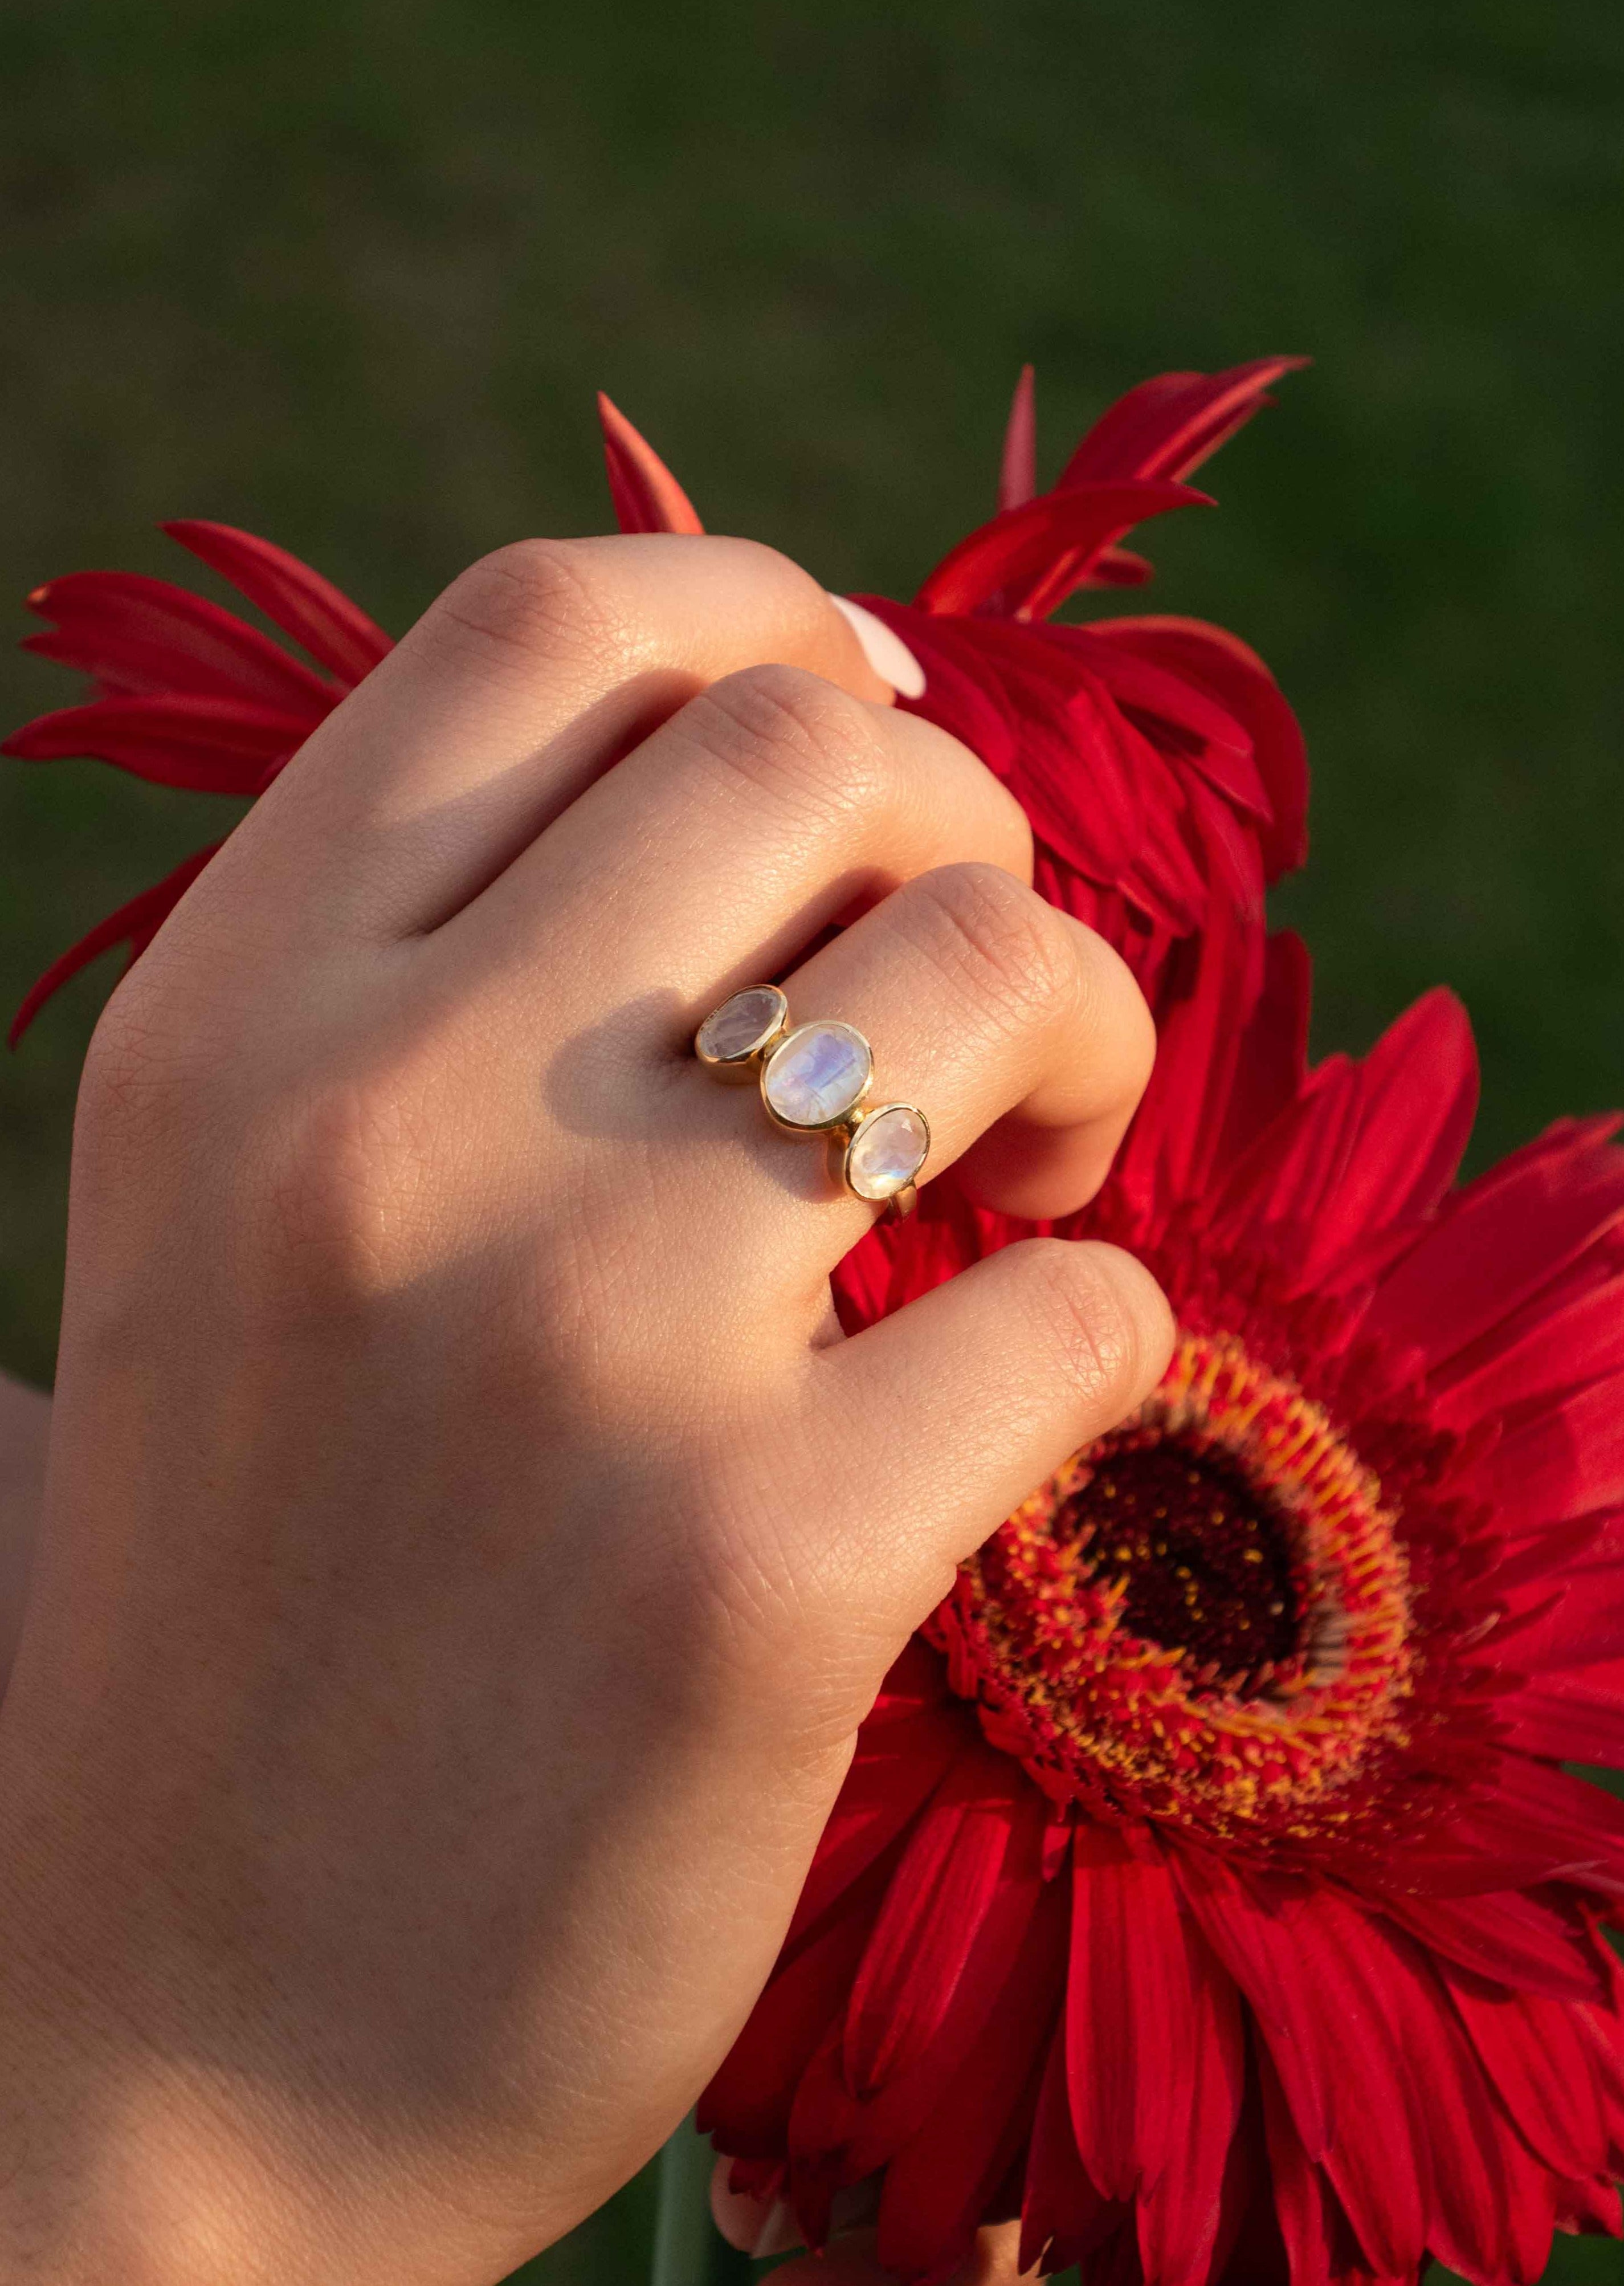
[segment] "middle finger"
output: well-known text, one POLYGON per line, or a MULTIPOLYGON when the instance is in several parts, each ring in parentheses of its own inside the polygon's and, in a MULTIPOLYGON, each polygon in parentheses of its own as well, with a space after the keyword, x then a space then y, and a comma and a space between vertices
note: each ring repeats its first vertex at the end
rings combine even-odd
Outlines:
POLYGON ((549 1014, 564 995, 583 1015, 627 1009, 651 1031, 693 1021, 737 985, 777 974, 832 922, 850 918, 920 872, 974 857, 1029 879, 1031 832, 1021 807, 966 746, 919 718, 861 700, 811 673, 775 665, 733 674, 694 699, 579 799, 477 901, 438 932, 444 950, 488 971, 501 997, 533 1008, 535 974, 548 975, 549 1014))

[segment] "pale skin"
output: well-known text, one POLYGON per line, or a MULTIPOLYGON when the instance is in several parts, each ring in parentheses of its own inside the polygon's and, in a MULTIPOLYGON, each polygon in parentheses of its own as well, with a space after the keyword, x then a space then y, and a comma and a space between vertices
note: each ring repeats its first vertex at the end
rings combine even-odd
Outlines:
MULTIPOLYGON (((1037 1240, 1013 1248, 855 1339, 839 1337, 826 1281, 873 1214, 689 1053, 694 1025, 733 989, 779 976, 796 1015, 837 1014, 870 1036, 884 1091, 929 1110, 934 1176, 953 1163, 988 1202, 1031 1216, 1069 1211, 1098 1187, 1148 1075, 1155 1035, 1128 971, 1102 942, 1033 894, 1020 808, 964 747, 904 713, 821 589, 783 557, 740 541, 645 537, 509 548, 465 574, 287 768, 112 998, 91 1046, 76 1125, 67 1294, 44 1515, 23 1640, 0 1719, 0 2276, 127 2286, 483 2286, 572 2227, 643 2164, 716 2068, 768 1974, 862 1719, 887 1667, 967 1554, 1069 1451, 1130 1412, 1162 1374, 1172 1331, 1147 1273, 1113 1249, 1037 1240)), ((722 2197, 732 2235, 760 2225, 722 2197)))

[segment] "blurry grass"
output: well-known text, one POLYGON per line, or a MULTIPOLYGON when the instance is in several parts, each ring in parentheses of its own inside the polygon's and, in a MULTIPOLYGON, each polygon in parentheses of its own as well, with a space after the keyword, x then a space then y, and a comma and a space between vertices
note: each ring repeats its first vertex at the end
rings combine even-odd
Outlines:
MULTIPOLYGON (((1110 397, 1148 371, 1305 349, 1320 362, 1206 472, 1223 509, 1158 525, 1151 608, 1210 614, 1258 644, 1305 718, 1317 774, 1313 866, 1279 902, 1319 958, 1320 1044, 1360 1046, 1413 995, 1440 979, 1463 990, 1478 1022, 1486 1072, 1479 1161, 1557 1115, 1624 1098, 1623 482, 1614 434, 1624 394, 1624 16, 1611 0, 1523 4, 1147 0, 708 0, 568 11, 508 0, 11 1, 0 16, 1 595, 89 564, 174 572, 155 519, 189 513, 247 524, 305 555, 398 630, 470 556, 524 532, 600 529, 607 516, 588 398, 603 383, 670 458, 711 523, 791 548, 832 585, 903 592, 989 504, 997 430, 1016 367, 1037 360, 1045 471, 1110 397)), ((93 919, 219 828, 213 808, 73 764, 0 770, 0 1006, 93 919)), ((106 971, 66 995, 0 1074, 0 1362, 44 1378, 51 1368, 73 1089, 106 971)), ((641 2180, 537 2268, 558 2286, 642 2278, 649 2194, 641 2180)), ((42 663, 0 654, 0 724, 77 695, 42 663)), ((1616 2249, 1564 2251, 1553 2277, 1624 2278, 1616 2249)))

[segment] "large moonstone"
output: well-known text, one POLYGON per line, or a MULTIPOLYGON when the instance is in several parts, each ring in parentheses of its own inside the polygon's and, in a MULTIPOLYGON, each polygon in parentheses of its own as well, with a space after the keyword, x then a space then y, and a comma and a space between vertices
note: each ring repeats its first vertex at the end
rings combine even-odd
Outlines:
POLYGON ((696 1044, 703 1054, 721 1062, 749 1056, 777 1029, 784 1012, 783 996, 771 987, 753 987, 737 993, 710 1014, 699 1028, 696 1044))
POLYGON ((846 1161, 846 1174, 852 1189, 865 1200, 880 1201, 893 1197, 918 1175, 929 1147, 929 1132, 922 1115, 910 1105, 893 1105, 876 1111, 862 1123, 849 1146, 846 1161))
POLYGON ((857 1105, 871 1079, 871 1061, 867 1042, 852 1027, 835 1021, 818 1021, 801 1026, 791 1034, 767 1061, 762 1080, 763 1095, 774 1114, 787 1124, 809 1129, 824 1128, 840 1119, 857 1105))

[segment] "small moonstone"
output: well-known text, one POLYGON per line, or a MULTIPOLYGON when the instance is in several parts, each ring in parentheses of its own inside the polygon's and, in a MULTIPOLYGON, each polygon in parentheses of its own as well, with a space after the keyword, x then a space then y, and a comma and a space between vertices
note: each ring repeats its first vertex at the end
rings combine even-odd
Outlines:
POLYGON ((711 1013, 699 1027, 696 1045, 703 1055, 722 1062, 748 1055, 776 1030, 784 1011, 783 997, 771 987, 754 987, 737 992, 711 1013))
POLYGON ((893 1105, 875 1112, 860 1126, 848 1148, 846 1163, 847 1178, 853 1190, 864 1200, 879 1201, 893 1197, 918 1175, 928 1150, 929 1138, 925 1118, 910 1105, 893 1105))
POLYGON ((774 1114, 787 1124, 814 1130, 830 1125, 855 1108, 870 1081, 871 1063, 868 1044, 853 1028, 837 1021, 818 1021, 800 1026, 771 1054, 761 1079, 764 1097, 774 1114))

